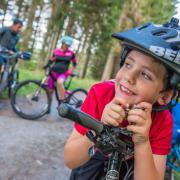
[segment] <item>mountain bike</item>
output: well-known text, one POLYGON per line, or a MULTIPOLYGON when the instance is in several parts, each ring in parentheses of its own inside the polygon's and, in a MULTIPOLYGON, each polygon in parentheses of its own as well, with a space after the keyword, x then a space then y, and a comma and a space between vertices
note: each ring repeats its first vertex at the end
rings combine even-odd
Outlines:
MULTIPOLYGON (((167 166, 166 175, 166 180, 178 180, 180 176, 180 139, 178 140, 177 140, 176 144, 172 145, 171 151, 170 152, 168 156, 167 157, 167 164, 166 162, 167 166)), ((178 133, 180 133, 180 129, 179 128, 178 133)))
POLYGON ((16 65, 19 59, 28 60, 31 58, 31 53, 29 52, 18 52, 11 54, 9 54, 9 51, 7 49, 0 47, 0 53, 1 57, 2 57, 6 58, 6 62, 1 66, 0 71, 0 96, 7 88, 8 90, 8 95, 10 98, 12 91, 17 84, 18 84, 19 80, 19 71, 20 70, 16 69, 16 65))
POLYGON ((98 149, 105 155, 109 157, 108 162, 105 166, 103 176, 101 177, 98 176, 98 180, 117 180, 121 179, 126 180, 133 179, 133 174, 134 170, 133 163, 128 163, 128 161, 133 159, 134 155, 134 146, 132 140, 131 142, 132 137, 132 133, 128 131, 127 130, 126 128, 114 127, 110 127, 104 124, 85 113, 73 108, 67 104, 61 104, 58 108, 58 112, 61 117, 67 118, 73 121, 78 123, 83 126, 89 129, 90 129, 86 134, 89 139, 93 142, 94 142, 94 146, 92 146, 89 150, 89 154, 91 158, 94 154, 95 154, 97 149, 98 149), (126 169, 125 172, 124 177, 121 177, 122 168, 122 164, 125 164, 126 169), (95 131, 95 136, 94 134, 91 130, 95 131))
MULTIPOLYGON (((45 76, 40 80, 26 80, 18 84, 15 88, 11 96, 11 104, 14 111, 21 117, 25 119, 34 120, 36 120, 41 117, 45 115, 50 113, 50 111, 52 100, 52 96, 50 93, 46 82, 47 82, 48 75, 49 76, 53 77, 51 73, 51 70, 54 64, 53 63, 46 69, 45 76)), ((69 77, 65 83, 65 102, 69 103, 72 106, 76 108, 80 108, 83 102, 87 95, 87 91, 86 90, 82 88, 78 88, 72 91, 69 88, 71 84, 73 78, 77 76, 76 74, 70 74, 69 77)), ((59 101, 58 91, 57 88, 56 82, 54 79, 54 87, 56 100, 59 101)))

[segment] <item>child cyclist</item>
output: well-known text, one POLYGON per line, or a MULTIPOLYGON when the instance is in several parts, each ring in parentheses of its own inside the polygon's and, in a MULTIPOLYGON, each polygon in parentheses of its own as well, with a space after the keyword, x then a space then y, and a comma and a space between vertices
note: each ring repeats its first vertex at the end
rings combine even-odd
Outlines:
MULTIPOLYGON (((180 79, 180 38, 179 40, 180 28, 178 25, 178 19, 172 18, 171 22, 161 25, 156 25, 152 23, 148 23, 136 28, 131 29, 127 31, 113 34, 113 37, 122 41, 123 49, 121 56, 121 66, 116 76, 115 81, 108 81, 96 84, 91 88, 81 110, 106 124, 110 126, 126 126, 129 131, 133 132, 132 140, 134 144, 134 175, 133 179, 138 180, 162 180, 164 176, 166 161, 166 157, 171 147, 172 129, 173 122, 171 114, 167 109, 170 105, 171 100, 175 95, 179 87, 180 79), (130 109, 126 115, 126 108, 130 109), (125 120, 125 115, 127 120, 125 120)), ((99 180, 98 172, 103 171, 104 161, 104 157, 101 153, 97 151, 94 157, 90 158, 88 154, 88 150, 93 144, 86 136, 87 129, 76 123, 72 132, 65 145, 64 154, 65 164, 72 169, 70 180, 99 180)))
POLYGON ((77 64, 76 60, 75 53, 71 50, 69 48, 73 43, 73 38, 69 36, 63 36, 61 39, 62 46, 58 50, 58 48, 53 51, 53 55, 50 59, 48 63, 45 67, 45 68, 49 66, 51 63, 55 62, 51 70, 52 70, 51 74, 48 78, 48 87, 51 93, 53 92, 54 86, 54 80, 58 81, 57 82, 57 86, 59 98, 59 103, 64 102, 65 94, 64 83, 69 74, 73 71, 74 68, 77 64), (72 66, 69 70, 69 66, 71 62, 72 64, 72 66))

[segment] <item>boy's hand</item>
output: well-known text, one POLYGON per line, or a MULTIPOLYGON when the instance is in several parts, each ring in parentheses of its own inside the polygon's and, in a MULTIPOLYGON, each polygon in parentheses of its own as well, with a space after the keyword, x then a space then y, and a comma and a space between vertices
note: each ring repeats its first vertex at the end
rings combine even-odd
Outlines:
POLYGON ((121 104, 123 103, 121 102, 120 102, 118 98, 114 98, 111 102, 106 105, 103 112, 101 121, 105 124, 113 126, 119 126, 119 125, 123 120, 125 117, 125 113, 124 109, 121 104))
POLYGON ((135 145, 143 144, 144 143, 148 141, 149 137, 149 132, 151 125, 152 121, 151 117, 152 105, 148 103, 144 102, 142 102, 132 108, 128 113, 128 115, 127 119, 129 123, 129 124, 127 127, 128 130, 133 132, 133 141, 135 145))

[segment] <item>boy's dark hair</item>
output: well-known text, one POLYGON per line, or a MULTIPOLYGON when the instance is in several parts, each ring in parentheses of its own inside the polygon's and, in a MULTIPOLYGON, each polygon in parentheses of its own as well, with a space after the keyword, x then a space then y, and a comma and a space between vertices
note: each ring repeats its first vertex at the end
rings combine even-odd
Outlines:
POLYGON ((20 24, 22 27, 23 25, 23 21, 19 19, 17 19, 17 18, 13 20, 13 25, 20 24))

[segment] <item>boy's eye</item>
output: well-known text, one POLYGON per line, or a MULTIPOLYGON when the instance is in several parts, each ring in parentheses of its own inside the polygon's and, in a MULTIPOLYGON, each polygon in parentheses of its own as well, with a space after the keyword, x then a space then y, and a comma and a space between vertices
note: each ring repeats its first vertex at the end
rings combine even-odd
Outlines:
POLYGON ((124 67, 129 68, 131 67, 131 64, 127 62, 125 62, 124 65, 124 67))
POLYGON ((151 76, 147 73, 145 72, 143 72, 141 73, 144 78, 144 79, 151 80, 152 80, 151 76))

